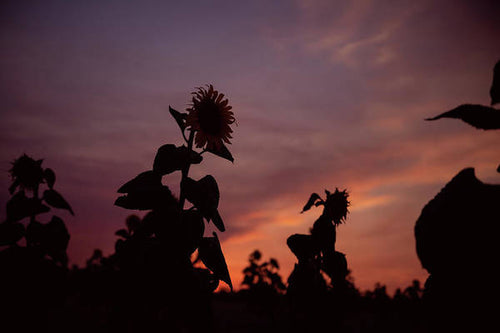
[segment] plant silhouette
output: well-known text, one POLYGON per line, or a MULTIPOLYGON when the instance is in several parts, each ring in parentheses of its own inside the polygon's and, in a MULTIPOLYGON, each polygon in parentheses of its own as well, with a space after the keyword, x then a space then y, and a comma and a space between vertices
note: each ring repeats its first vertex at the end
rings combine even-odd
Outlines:
POLYGON ((277 260, 271 257, 268 261, 262 261, 262 253, 258 250, 256 250, 249 255, 249 264, 243 271, 244 277, 241 285, 248 288, 249 292, 259 294, 283 294, 286 288, 279 273, 279 264, 277 260))
POLYGON ((115 205, 128 209, 149 211, 142 220, 136 216, 130 216, 126 222, 126 229, 120 229, 115 234, 120 237, 116 243, 113 264, 128 274, 131 283, 144 283, 145 290, 140 290, 134 298, 140 299, 146 295, 155 295, 154 300, 148 299, 149 303, 158 304, 155 312, 161 308, 167 318, 166 325, 171 328, 181 328, 196 331, 209 324, 208 295, 216 289, 220 281, 224 281, 232 290, 232 285, 227 266, 217 234, 213 231, 213 236, 204 238, 205 222, 212 222, 219 231, 225 231, 225 226, 218 210, 219 198, 219 190, 215 177, 208 175, 196 181, 189 177, 190 166, 203 162, 203 154, 208 152, 232 162, 233 158, 226 145, 231 137, 231 125, 234 121, 233 114, 225 96, 210 86, 198 88, 193 94, 192 104, 186 109, 187 113, 182 113, 170 107, 169 110, 180 129, 186 145, 165 144, 158 149, 151 170, 144 171, 118 189, 119 193, 126 194, 116 199, 115 205), (180 198, 175 198, 168 187, 162 184, 162 178, 176 171, 181 171, 180 198), (201 262, 206 268, 194 267, 191 257, 197 250, 197 259, 193 262, 201 262), (193 321, 189 317, 196 313, 200 320, 193 321), (186 199, 193 206, 185 208, 186 199))
POLYGON ((335 250, 336 234, 336 227, 345 221, 348 213, 348 207, 350 203, 348 200, 348 194, 346 190, 340 191, 337 188, 333 194, 325 189, 326 199, 323 200, 317 193, 313 193, 306 204, 303 208, 302 213, 314 206, 324 206, 322 214, 314 223, 310 231, 310 235, 298 234, 291 235, 287 240, 287 245, 297 258, 298 262, 288 280, 289 285, 288 289, 288 293, 293 293, 311 289, 322 292, 326 289, 326 284, 321 274, 321 270, 328 275, 332 281, 333 285, 340 288, 346 285, 346 277, 348 273, 347 264, 344 254, 335 250))
MULTIPOLYGON (((449 330, 486 328, 495 321, 495 315, 488 309, 489 289, 496 281, 491 278, 495 273, 492 263, 499 260, 498 242, 496 238, 500 216, 500 185, 486 184, 477 179, 473 168, 466 168, 460 172, 423 208, 414 228, 417 254, 423 266, 430 274, 425 285, 425 293, 432 321, 431 329, 436 331, 449 330)), ((480 105, 465 104, 428 120, 433 120, 445 117, 461 119, 474 127, 486 130, 500 129, 500 110, 480 105)), ((500 60, 494 68, 493 82, 490 91, 491 105, 500 102, 500 60)))
POLYGON ((26 328, 47 329, 46 312, 51 307, 62 305, 64 295, 64 285, 68 259, 66 251, 70 236, 62 218, 55 215, 47 222, 43 222, 40 215, 48 212, 53 208, 67 210, 73 215, 73 211, 68 203, 59 192, 54 189, 56 177, 52 169, 42 167, 43 160, 36 160, 24 154, 13 161, 10 171, 12 183, 8 190, 12 196, 6 205, 6 220, 0 224, 0 245, 3 249, 0 253, 0 282, 2 293, 2 305, 1 312, 5 317, 5 325, 20 328, 20 322, 26 328), (42 186, 47 187, 41 193, 42 186), (29 321, 22 320, 29 317, 29 321))
POLYGON ((314 222, 309 235, 303 234, 295 234, 288 237, 287 244, 298 260, 288 279, 287 297, 289 298, 294 319, 294 327, 298 332, 310 328, 320 329, 326 325, 332 326, 331 316, 327 315, 329 307, 327 303, 327 291, 329 287, 322 274, 326 274, 330 279, 334 289, 339 296, 346 294, 351 284, 346 278, 349 272, 345 255, 335 250, 336 234, 336 227, 346 220, 349 203, 347 190, 340 191, 337 189, 332 193, 325 189, 326 196, 324 200, 316 193, 311 194, 301 213, 307 211, 313 207, 323 206, 323 211, 320 217, 314 222))

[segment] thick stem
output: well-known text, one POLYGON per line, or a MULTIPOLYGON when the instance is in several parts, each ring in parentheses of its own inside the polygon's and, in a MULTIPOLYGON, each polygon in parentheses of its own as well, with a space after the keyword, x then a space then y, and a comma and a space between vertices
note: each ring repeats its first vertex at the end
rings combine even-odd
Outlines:
POLYGON ((182 170, 182 176, 180 190, 180 195, 179 204, 181 212, 183 211, 185 202, 185 195, 182 184, 184 183, 188 176, 189 171, 190 167, 191 164, 190 159, 193 143, 195 131, 191 130, 189 135, 188 144, 188 162, 184 168, 182 170))

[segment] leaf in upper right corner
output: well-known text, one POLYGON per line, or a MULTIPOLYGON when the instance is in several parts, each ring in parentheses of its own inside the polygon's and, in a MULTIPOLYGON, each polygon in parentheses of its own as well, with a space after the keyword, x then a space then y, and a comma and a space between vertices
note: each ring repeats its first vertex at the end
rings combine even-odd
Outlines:
POLYGON ((187 115, 186 113, 182 113, 176 110, 169 106, 169 111, 177 123, 182 132, 186 127, 186 119, 187 115))
POLYGON ((424 119, 430 121, 437 120, 443 118, 452 118, 459 119, 476 128, 486 130, 500 129, 500 110, 495 109, 491 107, 475 104, 463 104, 449 111, 443 113, 435 117, 424 119))
POLYGON ((496 64, 493 71, 493 78, 492 85, 490 89, 491 105, 493 105, 500 102, 500 59, 496 64))
POLYGON ((231 153, 228 149, 227 146, 222 143, 220 148, 214 148, 212 147, 207 149, 207 151, 217 156, 221 157, 230 161, 233 163, 234 163, 234 159, 231 153))

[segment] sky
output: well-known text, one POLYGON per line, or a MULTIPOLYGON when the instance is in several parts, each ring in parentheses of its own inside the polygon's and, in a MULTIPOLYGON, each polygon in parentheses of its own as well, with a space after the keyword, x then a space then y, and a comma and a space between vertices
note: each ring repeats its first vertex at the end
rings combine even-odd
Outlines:
MULTIPOLYGON (((337 229, 337 250, 345 253, 356 287, 370 290, 378 281, 390 290, 410 285, 413 279, 425 280, 428 275, 417 259, 412 229, 423 207, 452 177, 465 167, 474 167, 479 180, 500 184, 500 174, 494 172, 500 160, 500 131, 479 131, 457 120, 423 121, 466 102, 488 105, 493 66, 500 58, 500 3, 496 1, 336 1, 310 0, 284 1, 1 1, 0 11, 0 216, 4 219, 11 162, 25 152, 56 171, 56 189, 63 194, 76 213, 74 217, 63 211, 54 212, 65 219, 71 238, 68 249, 71 264, 83 265, 97 247, 107 255, 114 251, 115 231, 123 227, 125 218, 133 212, 114 206, 117 188, 141 172, 151 169, 157 148, 166 143, 183 144, 179 129, 167 111, 169 106, 183 112, 195 87, 211 84, 228 97, 237 121, 230 149, 235 159, 234 164, 207 154, 202 164, 191 167, 191 177, 198 179, 209 173, 217 179, 221 195, 219 210, 228 229, 219 235, 234 285, 238 287, 250 253, 259 248, 265 260, 276 257, 286 280, 296 260, 285 244, 288 235, 307 232, 322 211, 318 208, 299 214, 311 193, 347 189, 351 200, 349 219, 337 229)), ((179 173, 165 177, 164 182, 178 194, 179 173)), ((49 213, 39 219, 51 219, 49 213)))

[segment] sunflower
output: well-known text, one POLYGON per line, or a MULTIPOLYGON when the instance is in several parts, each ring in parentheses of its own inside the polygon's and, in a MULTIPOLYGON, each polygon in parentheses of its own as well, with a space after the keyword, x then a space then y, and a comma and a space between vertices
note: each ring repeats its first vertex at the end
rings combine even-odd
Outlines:
POLYGON ((206 145, 206 149, 212 149, 219 150, 224 146, 223 142, 230 144, 232 130, 229 126, 235 122, 234 114, 231 110, 232 108, 228 103, 228 99, 224 99, 224 94, 220 93, 214 89, 212 85, 207 85, 208 89, 200 87, 192 93, 192 103, 190 107, 186 109, 188 113, 186 124, 191 130, 196 132, 194 139, 195 144, 197 148, 201 148, 206 145))
POLYGON ((43 160, 35 160, 24 153, 22 156, 16 159, 12 163, 12 167, 9 171, 11 176, 13 180, 13 184, 11 187, 11 194, 18 185, 23 189, 27 189, 32 190, 36 188, 43 180, 43 170, 41 166, 43 160))
POLYGON ((324 206, 325 206, 323 214, 327 217, 332 220, 335 225, 340 224, 344 222, 349 212, 347 207, 351 204, 348 199, 349 195, 347 190, 339 191, 337 188, 334 193, 329 193, 331 192, 325 190, 327 197, 324 206))

